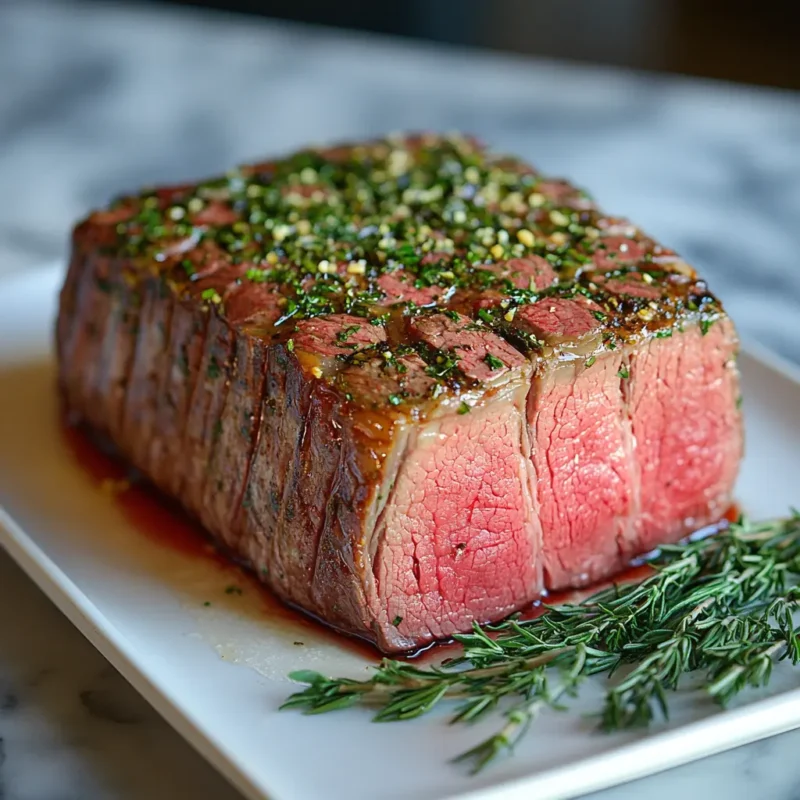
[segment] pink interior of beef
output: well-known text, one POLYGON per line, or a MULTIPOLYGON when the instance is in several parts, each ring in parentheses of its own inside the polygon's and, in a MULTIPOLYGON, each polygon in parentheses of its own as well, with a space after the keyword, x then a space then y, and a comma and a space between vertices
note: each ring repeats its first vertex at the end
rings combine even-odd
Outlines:
POLYGON ((743 444, 738 405, 738 383, 734 363, 738 343, 731 322, 726 319, 713 324, 704 335, 699 325, 692 326, 670 338, 652 339, 635 350, 631 359, 631 377, 625 388, 636 448, 636 478, 640 499, 634 527, 634 541, 626 548, 629 554, 646 552, 663 542, 675 540, 722 517, 732 503, 731 492, 738 470, 743 444))
MULTIPOLYGON (((494 620, 533 601, 544 588, 553 590, 590 584, 620 571, 633 557, 721 518, 728 506, 741 452, 733 360, 737 340, 728 322, 722 322, 703 334, 696 324, 670 338, 654 338, 596 356, 541 364, 527 392, 527 436, 519 437, 520 410, 511 402, 491 404, 486 410, 441 421, 412 438, 378 532, 379 544, 374 568, 379 598, 379 623, 389 648, 401 649, 403 641, 423 642, 466 629, 472 620, 494 620), (524 485, 532 480, 532 494, 524 485)), ((546 340, 591 335, 598 322, 582 303, 563 301, 524 309, 520 321, 546 340)))
POLYGON ((413 433, 389 500, 376 532, 379 543, 373 567, 377 594, 376 615, 384 646, 394 650, 417 645, 467 630, 473 620, 484 621, 500 618, 541 593, 538 525, 531 499, 529 466, 524 439, 524 389, 515 399, 494 403, 462 415, 454 415, 429 423, 413 433))
POLYGON ((551 264, 543 257, 534 255, 522 258, 514 258, 494 264, 489 264, 479 267, 503 278, 519 289, 543 289, 557 282, 557 275, 551 264))
POLYGON ((582 359, 574 366, 568 363, 544 370, 533 382, 528 403, 528 418, 532 441, 532 458, 536 482, 537 502, 543 534, 543 554, 546 585, 550 588, 588 583, 607 574, 620 564, 619 546, 635 508, 635 487, 632 472, 632 446, 629 423, 621 394, 619 371, 624 361, 623 353, 616 351, 600 357, 588 368, 582 359))

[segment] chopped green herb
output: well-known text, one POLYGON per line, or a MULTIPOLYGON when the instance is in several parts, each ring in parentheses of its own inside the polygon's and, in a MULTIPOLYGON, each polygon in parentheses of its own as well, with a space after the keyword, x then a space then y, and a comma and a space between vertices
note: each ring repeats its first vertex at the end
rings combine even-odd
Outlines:
POLYGON ((587 368, 592 366, 596 361, 596 356, 592 355, 585 361, 585 365, 587 368))
POLYGON ((471 407, 467 403, 462 401, 458 409, 458 415, 463 415, 471 412, 471 407))
POLYGON ((194 263, 189 259, 184 259, 181 264, 187 276, 190 277, 194 276, 196 273, 196 268, 194 263))
POLYGON ((392 621, 392 625, 396 627, 400 625, 404 617, 400 616, 396 616, 392 621))
POLYGON ((402 397, 397 394, 391 394, 388 399, 390 403, 394 406, 399 406, 402 402, 402 397))
POLYGON ((225 588, 225 593, 229 595, 242 595, 243 591, 241 587, 234 585, 230 585, 225 588))
POLYGON ((253 282, 257 283, 261 283, 266 282, 268 273, 264 270, 257 268, 251 268, 246 271, 245 275, 247 279, 253 282))
POLYGON ((212 356, 209 361, 207 369, 207 375, 211 380, 218 378, 222 373, 222 369, 220 365, 215 356, 212 356))
POLYGON ((628 379, 629 377, 629 371, 627 367, 626 366, 622 366, 619 370, 617 374, 621 379, 628 379))
MULTIPOLYGON (((535 176, 520 160, 491 153, 460 135, 426 136, 411 145, 395 138, 330 151, 305 151, 255 168, 239 169, 164 197, 163 192, 148 190, 113 207, 131 209, 111 230, 117 241, 105 246, 109 256, 125 256, 131 263, 118 287, 130 297, 142 286, 145 269, 154 271, 164 297, 183 293, 199 275, 212 272, 210 258, 242 268, 234 283, 269 283, 279 300, 280 315, 271 328, 325 315, 346 314, 362 318, 365 324, 382 326, 392 319, 392 336, 402 331, 401 318, 424 314, 431 306, 455 321, 468 317, 466 328, 489 325, 526 352, 543 346, 534 335, 511 326, 516 310, 548 298, 572 298, 581 295, 605 305, 588 308, 622 342, 638 335, 647 323, 669 319, 676 329, 697 310, 710 319, 720 316, 719 303, 695 283, 663 282, 664 296, 656 308, 629 297, 619 301, 592 279, 601 270, 585 269, 601 253, 616 259, 618 247, 603 240, 610 221, 590 200, 577 205, 571 201, 586 195, 566 185, 563 199, 547 189, 548 178, 535 176), (538 290, 534 280, 518 288, 520 275, 502 265, 510 258, 545 259, 555 273, 553 285, 538 290), (384 306, 390 294, 383 281, 389 276, 422 295, 403 299, 389 311, 384 306), (480 308, 482 296, 494 305, 480 308), (183 254, 173 258, 176 245, 183 254), (425 295, 434 286, 442 291, 425 295)), ((433 376, 450 385, 467 379, 458 375, 454 360, 436 361, 420 351, 433 376)), ((216 287, 199 291, 203 303, 223 304, 223 277, 216 287)), ((628 265, 621 256, 605 278, 618 278, 643 266, 628 265)), ((335 337, 343 344, 353 340, 351 324, 335 337)), ((648 268, 647 283, 668 273, 648 268)), ((100 278, 99 290, 109 289, 100 278)))
POLYGON ((359 325, 352 325, 345 328, 337 333, 336 338, 339 342, 346 342, 349 336, 361 329, 359 325))
POLYGON ((493 370, 497 370, 505 368, 505 363, 500 359, 490 353, 487 353, 484 359, 488 366, 493 370))
POLYGON ((453 352, 448 352, 443 350, 435 351, 436 355, 433 363, 426 367, 426 372, 433 377, 440 378, 445 378, 454 374, 458 368, 459 357, 453 352))

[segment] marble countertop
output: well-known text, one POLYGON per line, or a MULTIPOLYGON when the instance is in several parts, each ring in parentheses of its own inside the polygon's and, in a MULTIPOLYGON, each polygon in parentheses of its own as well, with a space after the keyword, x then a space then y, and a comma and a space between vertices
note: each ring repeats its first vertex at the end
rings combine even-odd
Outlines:
MULTIPOLYGON (((33 269, 64 256, 69 225, 84 211, 124 189, 152 182, 186 179, 221 170, 238 161, 286 150, 302 143, 420 128, 466 130, 591 188, 606 208, 631 217, 696 263, 724 299, 745 338, 756 339, 798 363, 800 355, 800 95, 460 50, 191 11, 33 0, 0 1, 0 271, 33 269)), ((0 799, 5 800, 130 800, 134 798, 237 798, 236 794, 143 702, 4 554, 0 554, 0 799)), ((598 800, 686 796, 794 798, 800 781, 800 732, 784 735, 596 795, 598 800)))

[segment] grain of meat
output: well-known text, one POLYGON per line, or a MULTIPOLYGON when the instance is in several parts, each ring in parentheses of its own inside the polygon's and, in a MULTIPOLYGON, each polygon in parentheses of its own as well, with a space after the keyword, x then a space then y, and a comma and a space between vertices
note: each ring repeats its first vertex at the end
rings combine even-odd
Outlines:
POLYGON ((637 555, 719 519, 729 505, 742 450, 734 326, 694 269, 627 221, 604 214, 585 193, 512 158, 495 154, 469 137, 422 134, 303 152, 243 168, 213 180, 122 197, 77 225, 57 325, 60 390, 69 413, 106 437, 145 475, 199 519, 226 552, 248 565, 278 596, 345 632, 371 640, 386 653, 414 648, 520 609, 549 590, 580 586, 613 574, 637 555))

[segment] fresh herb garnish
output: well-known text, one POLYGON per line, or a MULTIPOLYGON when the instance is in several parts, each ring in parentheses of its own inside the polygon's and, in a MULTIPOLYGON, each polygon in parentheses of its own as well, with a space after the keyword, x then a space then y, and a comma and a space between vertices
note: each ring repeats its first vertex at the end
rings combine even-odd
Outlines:
POLYGON ((628 368, 624 365, 618 370, 617 376, 622 379, 627 379, 630 377, 628 368))
POLYGON ((668 713, 668 696, 686 673, 698 673, 703 680, 695 690, 724 706, 745 688, 767 684, 775 660, 800 661, 800 631, 791 618, 800 603, 800 513, 794 511, 789 518, 756 523, 743 518, 711 537, 664 547, 647 561, 654 572, 640 582, 607 588, 579 603, 551 607, 536 619, 521 619, 517 614, 495 625, 475 625, 472 632, 455 636, 464 653, 436 667, 417 667, 409 662, 383 659, 369 680, 332 679, 312 671, 296 671, 289 676, 308 687, 292 695, 282 707, 318 713, 363 703, 378 707, 377 721, 403 720, 421 716, 444 700, 456 702, 453 722, 470 722, 499 710, 500 703, 511 703, 500 731, 459 757, 477 772, 502 753, 510 752, 544 709, 561 709, 591 675, 602 674, 611 677, 599 717, 600 728, 609 731, 645 724, 668 713))

